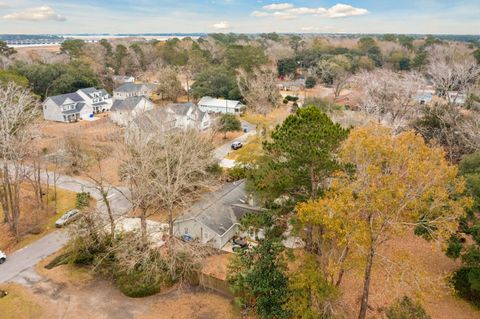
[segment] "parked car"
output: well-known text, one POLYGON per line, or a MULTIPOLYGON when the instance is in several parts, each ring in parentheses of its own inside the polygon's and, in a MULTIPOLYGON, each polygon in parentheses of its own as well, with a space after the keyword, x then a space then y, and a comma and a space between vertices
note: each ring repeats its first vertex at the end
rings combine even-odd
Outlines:
POLYGON ((79 210, 77 209, 73 209, 67 212, 55 222, 55 226, 58 228, 60 228, 66 225, 75 221, 81 217, 81 214, 79 210))
POLYGON ((233 244, 232 247, 232 251, 237 252, 235 251, 239 251, 250 248, 249 247, 248 243, 245 239, 238 237, 234 237, 232 240, 233 244))
POLYGON ((6 260, 7 256, 6 255, 3 251, 0 251, 0 264, 3 264, 6 260))
POLYGON ((234 150, 235 150, 239 149, 243 147, 243 144, 240 142, 234 142, 231 144, 231 148, 234 150))

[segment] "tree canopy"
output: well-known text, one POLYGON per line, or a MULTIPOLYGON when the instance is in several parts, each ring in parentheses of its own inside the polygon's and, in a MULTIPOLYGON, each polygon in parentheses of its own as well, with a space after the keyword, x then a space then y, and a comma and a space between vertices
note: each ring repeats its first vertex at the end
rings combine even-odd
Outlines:
POLYGON ((316 196, 323 190, 326 180, 330 174, 340 168, 333 154, 340 144, 348 135, 348 131, 337 124, 333 123, 329 117, 313 105, 299 110, 295 114, 291 115, 279 126, 272 132, 270 141, 264 142, 263 147, 266 153, 265 157, 253 177, 253 182, 257 189, 265 198, 273 200, 282 195, 287 195, 297 199, 304 199, 316 196))

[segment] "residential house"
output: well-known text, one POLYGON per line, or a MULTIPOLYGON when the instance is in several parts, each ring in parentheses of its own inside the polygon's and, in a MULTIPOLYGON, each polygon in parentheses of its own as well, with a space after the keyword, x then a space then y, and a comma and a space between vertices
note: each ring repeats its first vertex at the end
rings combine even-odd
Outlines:
POLYGON ((149 97, 153 92, 156 88, 156 85, 152 84, 144 83, 136 83, 128 82, 121 85, 115 89, 113 94, 115 99, 125 99, 131 97, 141 97, 139 96, 149 97))
POLYGON ((92 118, 95 113, 109 111, 113 103, 110 95, 105 90, 92 87, 90 88, 80 89, 73 93, 64 94, 55 96, 48 97, 43 104, 43 109, 44 119, 46 120, 62 122, 72 122, 84 119, 92 118))
POLYGON ((141 114, 154 108, 154 103, 147 98, 142 96, 135 96, 133 97, 129 97, 125 99, 117 99, 114 101, 110 111, 110 117, 113 122, 121 126, 125 126, 129 125, 131 121, 141 114))
POLYGON ((434 96, 435 96, 435 90, 431 89, 421 89, 423 90, 418 90, 414 100, 423 105, 424 104, 428 104, 432 101, 434 96))
POLYGON ((93 110, 90 105, 87 105, 81 96, 77 93, 69 93, 66 94, 49 97, 44 101, 43 106, 43 114, 45 120, 61 122, 73 122, 88 118, 93 116, 93 110))
POLYGON ((171 103, 167 108, 173 112, 175 116, 176 120, 176 127, 183 129, 191 128, 196 129, 200 131, 207 129, 211 126, 211 116, 207 112, 201 111, 198 106, 192 103, 171 103))
POLYGON ((92 109, 93 109, 93 113, 97 113, 109 111, 112 107, 113 103, 112 97, 108 93, 108 92, 103 89, 97 89, 93 87, 82 89, 76 91, 84 100, 86 104, 91 105, 92 109))
POLYGON ((198 102, 198 106, 201 111, 211 113, 224 113, 237 114, 241 113, 244 109, 245 105, 243 105, 240 101, 232 100, 227 100, 221 99, 205 96, 198 102))
POLYGON ((298 80, 288 81, 284 81, 277 84, 277 86, 280 90, 285 91, 299 91, 304 89, 305 87, 306 80, 304 79, 296 79, 298 80))
POLYGON ((456 91, 448 91, 446 97, 449 103, 455 104, 458 105, 464 105, 467 97, 466 94, 456 91))
POLYGON ((174 235, 179 236, 188 235, 204 244, 208 244, 215 248, 220 249, 224 247, 234 236, 240 233, 239 224, 241 219, 248 213, 262 213, 264 210, 253 205, 251 198, 246 192, 245 181, 243 180, 227 184, 217 191, 206 195, 179 218, 174 223, 174 235))
POLYGON ((176 128, 176 119, 175 115, 172 111, 167 108, 157 108, 146 111, 139 115, 130 122, 130 130, 128 130, 126 137, 129 140, 133 141, 138 140, 145 141, 150 139, 153 132, 159 131, 165 133, 170 132, 176 128))
POLYGON ((117 75, 112 77, 113 81, 117 84, 131 83, 135 82, 135 77, 126 75, 117 75))

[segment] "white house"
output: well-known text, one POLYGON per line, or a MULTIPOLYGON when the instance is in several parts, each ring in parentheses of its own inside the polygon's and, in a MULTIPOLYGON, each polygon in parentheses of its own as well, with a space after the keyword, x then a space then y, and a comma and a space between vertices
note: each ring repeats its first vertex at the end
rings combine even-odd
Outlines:
POLYGON ((93 117, 93 108, 89 105, 87 105, 83 99, 79 94, 75 93, 70 93, 61 95, 49 97, 44 101, 43 106, 43 114, 45 120, 61 122, 74 122, 91 117, 93 117))
POLYGON ((110 110, 113 104, 112 97, 103 89, 97 89, 93 87, 81 89, 76 92, 84 99, 85 103, 92 106, 94 114, 95 113, 105 112, 110 110))
POLYGON ((201 111, 209 113, 225 113, 238 114, 242 112, 245 106, 240 101, 232 100, 225 100, 206 96, 201 99, 198 103, 198 107, 199 107, 201 111))
POLYGON ((206 112, 200 110, 199 107, 192 103, 174 103, 167 106, 167 108, 174 114, 176 121, 175 126, 182 129, 191 128, 196 129, 200 131, 207 129, 211 126, 211 116, 206 112))
POLYGON ((128 82, 121 85, 115 89, 113 95, 115 99, 125 99, 131 97, 141 97, 139 96, 149 97, 157 87, 153 84, 137 83, 128 82))
POLYGON ((112 77, 113 81, 117 84, 131 83, 135 82, 135 77, 126 75, 117 75, 112 77))
POLYGON ((434 96, 435 96, 435 90, 429 89, 421 89, 423 90, 418 90, 414 100, 423 105, 424 104, 428 104, 432 101, 434 96))
POLYGON ((43 104, 43 111, 44 119, 46 120, 62 122, 72 122, 93 117, 94 113, 109 111, 113 103, 110 95, 105 90, 92 87, 90 88, 80 89, 73 93, 64 94, 55 96, 48 97, 43 104))
POLYGON ((124 99, 115 100, 111 108, 110 113, 110 117, 113 122, 121 126, 126 126, 134 119, 141 114, 154 108, 154 103, 147 98, 140 96, 137 96, 124 99))
POLYGON ((460 105, 464 105, 467 97, 466 94, 456 91, 448 91, 446 97, 449 102, 455 104, 460 105))
MULTIPOLYGON (((176 129, 175 123, 176 121, 174 113, 167 108, 157 108, 146 111, 139 115, 135 118, 129 123, 129 128, 130 128, 127 132, 126 138, 131 141, 135 142, 137 140, 145 142, 151 139, 153 132, 157 133, 158 131, 162 133, 167 133, 172 131, 176 129)), ((160 135, 154 135, 156 138, 160 135)))
POLYGON ((236 235, 240 233, 239 224, 241 219, 248 213, 264 213, 263 209, 253 206, 245 188, 245 182, 244 180, 227 184, 217 191, 206 195, 186 212, 174 222, 174 235, 179 236, 188 235, 204 244, 207 244, 215 248, 220 249, 236 235))

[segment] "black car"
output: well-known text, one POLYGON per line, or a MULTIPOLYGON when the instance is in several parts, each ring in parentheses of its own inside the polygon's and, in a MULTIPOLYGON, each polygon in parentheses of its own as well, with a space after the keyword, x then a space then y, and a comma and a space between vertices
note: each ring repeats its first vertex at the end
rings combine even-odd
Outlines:
POLYGON ((248 242, 244 239, 237 237, 235 238, 233 238, 232 243, 233 241, 232 250, 233 252, 241 251, 249 248, 248 242))
POLYGON ((234 142, 231 144, 231 148, 234 150, 237 150, 243 147, 243 144, 240 142, 234 142))

